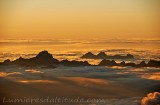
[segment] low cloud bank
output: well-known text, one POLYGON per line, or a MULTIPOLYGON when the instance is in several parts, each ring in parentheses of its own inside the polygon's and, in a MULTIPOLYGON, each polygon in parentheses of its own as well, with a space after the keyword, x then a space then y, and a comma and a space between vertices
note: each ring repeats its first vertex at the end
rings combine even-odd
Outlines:
POLYGON ((141 105, 160 105, 160 93, 158 92, 153 92, 155 93, 150 93, 146 96, 148 97, 144 97, 141 102, 141 105))

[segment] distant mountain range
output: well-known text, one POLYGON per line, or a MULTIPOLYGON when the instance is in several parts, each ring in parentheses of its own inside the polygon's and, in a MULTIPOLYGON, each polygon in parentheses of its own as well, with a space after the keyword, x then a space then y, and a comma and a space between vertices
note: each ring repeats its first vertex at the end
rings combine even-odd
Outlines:
POLYGON ((134 59, 134 56, 130 54, 125 55, 127 56, 117 55, 113 55, 115 56, 108 55, 104 52, 101 52, 96 55, 95 55, 91 52, 89 52, 85 54, 80 58, 91 59, 134 59))
POLYGON ((142 61, 142 62, 138 64, 132 63, 126 63, 123 61, 119 63, 117 63, 113 60, 108 60, 104 59, 97 65, 100 66, 125 66, 138 67, 160 67, 160 61, 152 60, 151 60, 147 63, 144 62, 146 61, 142 61))
MULTIPOLYGON (((69 66, 123 66, 140 67, 160 67, 160 61, 152 60, 150 60, 146 65, 145 61, 143 61, 139 64, 131 63, 125 63, 124 61, 120 63, 117 63, 113 60, 108 60, 104 59, 97 65, 92 65, 90 64, 86 61, 78 61, 72 60, 74 61, 64 60, 60 61, 56 59, 52 56, 53 55, 47 52, 49 51, 43 51, 41 52, 36 56, 32 58, 26 59, 25 59, 21 57, 13 61, 11 61, 8 59, 3 62, 0 62, 0 66, 3 65, 18 65, 27 67, 31 67, 40 66, 46 68, 54 68, 60 65, 69 66)), ((97 57, 102 58, 107 55, 106 54, 102 53, 102 52, 98 54, 97 57)), ((133 56, 128 54, 128 55, 124 57, 128 58, 133 58, 133 56)), ((85 54, 85 57, 87 57, 87 55, 90 55, 94 56, 93 54, 89 52, 90 53, 85 54)), ((123 57, 121 56, 120 56, 118 57, 123 57)))
POLYGON ((48 51, 43 51, 41 52, 36 56, 32 58, 26 59, 25 59, 21 57, 13 61, 11 61, 8 59, 3 62, 0 63, 0 65, 12 65, 14 64, 22 66, 40 66, 52 68, 57 67, 55 66, 62 64, 60 65, 71 66, 87 66, 91 65, 86 61, 85 62, 81 61, 70 61, 66 60, 58 61, 57 59, 53 58, 52 54, 48 53, 48 51))

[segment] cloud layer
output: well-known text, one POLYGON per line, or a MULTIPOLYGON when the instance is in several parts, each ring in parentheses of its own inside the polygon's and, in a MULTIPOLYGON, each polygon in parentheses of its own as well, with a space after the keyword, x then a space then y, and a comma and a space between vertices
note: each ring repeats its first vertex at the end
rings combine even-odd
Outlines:
POLYGON ((153 92, 155 93, 149 93, 146 98, 145 96, 142 100, 141 105, 160 105, 160 93, 158 92, 153 92))

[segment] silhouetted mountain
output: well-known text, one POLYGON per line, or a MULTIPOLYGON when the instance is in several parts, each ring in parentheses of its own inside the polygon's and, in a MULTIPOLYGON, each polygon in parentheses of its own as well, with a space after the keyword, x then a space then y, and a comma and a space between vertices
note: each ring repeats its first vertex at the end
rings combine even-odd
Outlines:
POLYGON ((49 51, 43 51, 41 52, 35 57, 29 59, 25 59, 21 57, 18 59, 17 59, 14 61, 12 63, 23 66, 47 66, 56 65, 60 62, 58 60, 53 58, 53 56, 49 53, 47 52, 49 51))
POLYGON ((60 64, 67 66, 89 66, 90 64, 86 61, 82 62, 84 61, 72 61, 64 60, 60 62, 56 59, 54 58, 53 58, 52 54, 48 53, 48 51, 43 51, 41 52, 35 57, 27 59, 25 59, 21 57, 17 59, 16 60, 11 62, 10 60, 5 60, 5 61, 0 63, 0 65, 8 65, 13 64, 13 65, 17 64, 15 65, 26 66, 40 66, 44 68, 54 68, 60 64))
POLYGON ((99 52, 101 53, 97 54, 96 58, 101 59, 103 59, 107 57, 108 56, 104 53, 106 52, 99 52))
POLYGON ((36 60, 34 61, 36 61, 40 64, 58 64, 59 62, 57 59, 53 58, 52 54, 48 53, 48 51, 44 51, 40 52, 35 58, 32 58, 36 60))
POLYGON ((114 60, 110 61, 110 60, 103 59, 98 65, 99 66, 125 66, 138 67, 160 67, 160 61, 152 60, 149 61, 147 65, 144 60, 143 62, 142 60, 142 62, 138 64, 132 63, 125 63, 123 60, 121 63, 117 64, 114 60))
POLYGON ((127 56, 118 55, 110 56, 108 55, 104 52, 100 52, 99 54, 95 55, 90 52, 89 52, 85 54, 80 58, 93 59, 134 59, 134 56, 130 54, 125 55, 127 56))
POLYGON ((95 56, 92 52, 89 52, 85 54, 80 58, 92 59, 93 57, 93 59, 96 58, 96 54, 95 56))
POLYGON ((0 62, 0 65, 8 65, 12 63, 9 59, 5 60, 4 62, 0 62))
POLYGON ((97 65, 102 66, 106 66, 106 64, 107 64, 109 60, 104 59, 97 65))
POLYGON ((134 59, 134 56, 130 54, 127 54, 126 58, 129 59, 134 59))
POLYGON ((150 60, 147 65, 149 67, 160 67, 160 61, 152 60, 150 60))
POLYGON ((82 62, 84 61, 73 61, 63 60, 59 63, 65 66, 90 66, 90 64, 86 61, 82 62))
POLYGON ((148 65, 144 62, 146 61, 142 61, 141 63, 136 66, 143 67, 147 66, 148 65))
POLYGON ((12 61, 12 64, 15 64, 23 66, 29 66, 35 63, 35 62, 32 61, 32 63, 30 59, 25 59, 21 57, 19 58, 14 61, 12 61))
MULTIPOLYGON (((57 59, 53 58, 52 54, 48 53, 48 51, 43 51, 41 52, 36 56, 32 58, 26 59, 25 59, 21 57, 15 60, 16 61, 11 61, 8 59, 3 62, 0 62, 0 65, 13 65, 17 64, 15 65, 26 66, 40 66, 46 68, 54 68, 58 66, 58 65, 71 66, 93 66, 86 61, 74 61, 76 60, 70 61, 66 60, 58 61, 57 59)), ((150 60, 146 65, 145 61, 143 61, 139 64, 131 63, 125 63, 124 61, 120 63, 117 63, 113 60, 108 60, 104 59, 96 66, 123 66, 140 67, 160 67, 160 61, 152 60, 150 60)), ((84 57, 94 57, 95 55, 90 52, 86 54, 85 53, 84 57)), ((103 52, 101 52, 96 56, 100 57, 104 57, 105 56, 109 57, 103 52)), ((132 55, 128 54, 127 53, 127 57, 133 57, 132 55)), ((120 57, 119 55, 115 55, 115 57, 119 56, 120 57)))
POLYGON ((99 66, 117 66, 117 64, 113 59, 112 61, 103 59, 99 64, 99 66))
POLYGON ((119 66, 128 66, 135 67, 138 66, 134 63, 125 63, 123 60, 120 64, 119 62, 119 66))
POLYGON ((125 66, 126 63, 123 61, 118 65, 123 66, 125 66))

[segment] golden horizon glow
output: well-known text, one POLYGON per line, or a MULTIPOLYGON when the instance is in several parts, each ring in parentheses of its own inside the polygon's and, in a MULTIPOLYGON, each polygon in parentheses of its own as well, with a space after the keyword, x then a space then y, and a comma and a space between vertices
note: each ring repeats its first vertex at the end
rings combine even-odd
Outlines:
POLYGON ((78 38, 82 39, 95 38, 122 38, 127 39, 131 38, 154 39, 159 39, 160 33, 159 29, 160 25, 159 19, 160 15, 160 2, 157 0, 13 0, 0 0, 0 12, 2 15, 1 19, 0 32, 0 38, 24 38, 28 39, 47 38, 69 38, 74 39, 78 38))

